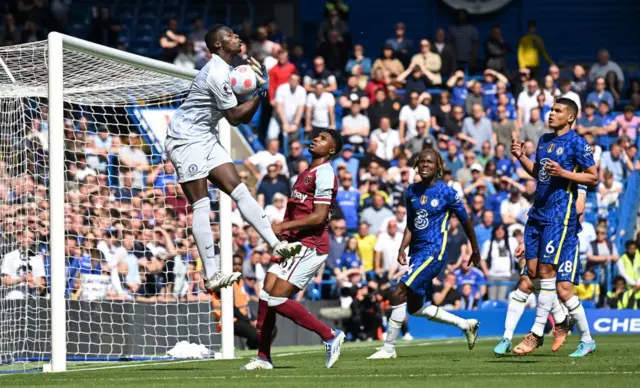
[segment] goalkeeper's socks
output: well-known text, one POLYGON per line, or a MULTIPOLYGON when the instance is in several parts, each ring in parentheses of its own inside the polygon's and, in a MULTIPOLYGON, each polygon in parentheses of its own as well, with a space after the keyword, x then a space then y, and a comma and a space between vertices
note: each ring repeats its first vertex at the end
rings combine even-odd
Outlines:
POLYGON ((459 328, 464 331, 471 329, 467 320, 450 313, 447 311, 434 305, 426 305, 420 310, 412 315, 421 316, 433 321, 447 324, 455 326, 459 328))
POLYGON ((263 209, 251 195, 244 183, 241 183, 232 191, 230 195, 233 200, 236 201, 238 209, 243 217, 256 231, 261 237, 265 241, 272 247, 276 245, 279 241, 272 229, 269 221, 263 209))
POLYGON ((312 314, 299 303, 293 300, 275 297, 269 297, 269 306, 273 308, 276 312, 292 321, 298 325, 316 333, 325 341, 329 341, 335 337, 335 335, 331 328, 326 325, 312 314))
POLYGON ((397 339, 400 333, 403 323, 406 318, 407 312, 407 307, 406 302, 402 304, 397 306, 391 306, 392 310, 391 315, 388 321, 387 330, 387 334, 385 340, 384 346, 384 350, 389 353, 393 353, 395 351, 397 339))
POLYGON ((270 360, 270 353, 272 341, 273 330, 275 326, 276 319, 275 318, 276 313, 274 309, 269 307, 268 300, 269 295, 264 290, 260 292, 259 299, 260 297, 256 324, 258 344, 258 357, 263 359, 270 360))
POLYGON ((211 228, 209 216, 210 210, 210 198, 204 197, 192 204, 193 213, 192 224, 192 233, 200 256, 204 267, 207 280, 212 277, 214 273, 218 271, 218 267, 215 259, 214 238, 211 228))
POLYGON ((555 277, 551 279, 542 279, 540 282, 541 289, 538 299, 538 305, 536 311, 536 316, 534 324, 531 331, 534 334, 539 337, 543 336, 545 327, 555 298, 557 298, 556 291, 556 282, 555 277))
POLYGON ((570 316, 576 323, 577 328, 581 335, 581 342, 589 343, 593 342, 590 332, 589 326, 585 311, 578 297, 574 295, 567 301, 563 304, 567 307, 570 316))
POLYGON ((529 294, 518 289, 513 292, 512 296, 509 302, 506 316, 505 321, 505 329, 503 337, 511 340, 516 327, 524 311, 529 294))

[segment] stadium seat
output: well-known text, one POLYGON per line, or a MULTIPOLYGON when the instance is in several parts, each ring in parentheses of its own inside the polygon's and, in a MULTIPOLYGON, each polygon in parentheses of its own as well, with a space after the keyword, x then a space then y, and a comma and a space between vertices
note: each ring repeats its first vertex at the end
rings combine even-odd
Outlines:
POLYGON ((583 301, 582 302, 583 308, 588 309, 596 308, 596 305, 594 301, 585 300, 583 301))
POLYGON ((500 300, 488 300, 481 303, 480 308, 481 310, 494 309, 506 309, 508 305, 506 301, 500 300))

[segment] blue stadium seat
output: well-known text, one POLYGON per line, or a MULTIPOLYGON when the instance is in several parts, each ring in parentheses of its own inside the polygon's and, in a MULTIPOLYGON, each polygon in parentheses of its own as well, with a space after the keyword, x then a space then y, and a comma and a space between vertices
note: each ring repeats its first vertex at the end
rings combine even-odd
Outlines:
POLYGON ((481 303, 480 308, 481 310, 492 309, 506 309, 508 305, 506 301, 500 300, 488 300, 481 303))
POLYGON ((591 301, 586 300, 582 301, 583 308, 588 309, 596 308, 596 305, 594 301, 591 301))

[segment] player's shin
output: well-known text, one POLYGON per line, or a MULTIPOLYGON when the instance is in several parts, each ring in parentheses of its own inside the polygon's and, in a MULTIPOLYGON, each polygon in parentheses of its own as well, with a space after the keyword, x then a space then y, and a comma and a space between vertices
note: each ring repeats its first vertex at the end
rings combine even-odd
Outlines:
POLYGON ((392 310, 391 315, 388 321, 387 334, 385 339, 384 350, 389 353, 393 353, 395 351, 396 343, 398 337, 400 333, 402 326, 407 314, 407 305, 408 304, 404 303, 396 306, 392 306, 392 310))
POLYGON ((468 321, 434 305, 424 305, 421 309, 411 315, 417 316, 421 316, 433 321, 447 324, 455 326, 462 330, 466 331, 470 329, 468 321))
POLYGON ((534 324, 531 331, 533 333, 538 337, 542 337, 544 333, 544 329, 553 304, 553 300, 557 297, 556 292, 556 281, 554 277, 549 279, 542 279, 540 282, 541 288, 536 311, 536 316, 534 324))
POLYGON ((258 357, 263 359, 270 360, 270 354, 273 331, 275 326, 275 315, 276 313, 274 309, 270 308, 268 304, 269 294, 263 290, 259 293, 259 304, 256 327, 258 340, 258 357))
POLYGON ((334 338, 334 333, 331 328, 326 325, 312 314, 299 303, 293 300, 287 298, 270 296, 269 298, 268 305, 274 309, 279 314, 289 319, 298 325, 319 335, 324 341, 328 341, 334 338))
POLYGON ((505 321, 505 329, 503 337, 511 340, 514 332, 519 321, 524 311, 526 304, 528 298, 530 294, 526 293, 519 289, 518 289, 513 293, 509 302, 506 316, 505 321))
POLYGON ((269 245, 270 247, 274 247, 279 241, 272 229, 269 221, 264 211, 253 197, 252 197, 245 184, 241 183, 232 191, 230 195, 233 200, 236 201, 238 209, 243 217, 269 245))
POLYGON ((213 275, 220 268, 217 264, 215 259, 214 244, 214 239, 209 217, 210 209, 210 199, 206 197, 195 202, 192 206, 193 211, 192 232, 196 245, 204 267, 207 279, 210 279, 213 275))
POLYGON ((573 295, 563 304, 568 308, 569 314, 573 321, 575 321, 578 330, 581 335, 581 342, 589 343, 593 342, 590 332, 589 326, 585 311, 578 297, 573 295))

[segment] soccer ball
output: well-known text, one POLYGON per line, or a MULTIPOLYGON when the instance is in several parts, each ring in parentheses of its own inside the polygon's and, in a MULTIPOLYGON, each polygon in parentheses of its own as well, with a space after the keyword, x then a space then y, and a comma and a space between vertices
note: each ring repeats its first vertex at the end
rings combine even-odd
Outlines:
POLYGON ((241 65, 232 70, 231 75, 231 86, 234 93, 238 96, 244 97, 253 93, 257 87, 257 82, 256 77, 254 72, 249 65, 241 65))

